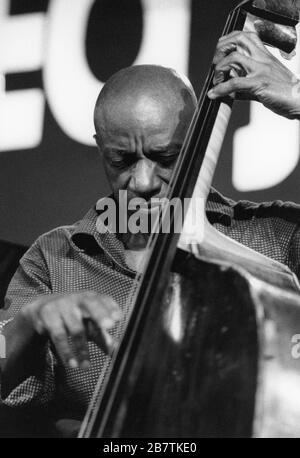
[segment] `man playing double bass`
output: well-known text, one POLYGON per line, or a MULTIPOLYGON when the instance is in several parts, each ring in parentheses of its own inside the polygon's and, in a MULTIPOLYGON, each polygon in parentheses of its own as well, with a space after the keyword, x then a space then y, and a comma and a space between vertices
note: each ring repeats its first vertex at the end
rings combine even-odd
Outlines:
MULTIPOLYGON (((138 271, 142 271, 150 233, 118 233, 99 231, 99 203, 74 225, 57 228, 41 236, 24 255, 8 289, 1 328, 6 340, 7 359, 1 359, 1 397, 3 405, 14 408, 13 412, 46 411, 52 422, 65 418, 81 421, 87 408, 100 374, 116 345, 115 332, 117 322, 123 319, 125 303, 138 271)), ((112 189, 112 197, 118 206, 119 191, 127 191, 128 200, 139 197, 149 202, 151 198, 164 198, 190 122, 196 107, 197 100, 190 83, 172 70, 158 66, 147 65, 127 68, 112 76, 99 95, 94 112, 95 136, 105 171, 112 189)), ((279 115, 295 120, 300 119, 300 84, 293 74, 270 53, 254 33, 235 32, 220 39, 215 56, 215 86, 208 95, 212 99, 235 95, 260 102, 279 115)), ((243 244, 287 265, 300 277, 300 206, 278 202, 267 204, 236 203, 225 198, 212 188, 207 205, 207 214, 210 221, 219 231, 243 244)))

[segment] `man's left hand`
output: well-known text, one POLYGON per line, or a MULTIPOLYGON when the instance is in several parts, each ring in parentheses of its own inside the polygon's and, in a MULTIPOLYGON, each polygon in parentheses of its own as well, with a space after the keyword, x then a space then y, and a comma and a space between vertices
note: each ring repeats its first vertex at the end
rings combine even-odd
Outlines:
POLYGON ((243 32, 237 31, 221 38, 218 43, 214 60, 215 70, 214 87, 208 94, 211 99, 222 98, 227 96, 231 96, 240 99, 256 100, 262 103, 268 108, 278 114, 291 119, 300 119, 300 82, 293 73, 276 58, 272 55, 259 38, 256 33, 250 32, 243 32))

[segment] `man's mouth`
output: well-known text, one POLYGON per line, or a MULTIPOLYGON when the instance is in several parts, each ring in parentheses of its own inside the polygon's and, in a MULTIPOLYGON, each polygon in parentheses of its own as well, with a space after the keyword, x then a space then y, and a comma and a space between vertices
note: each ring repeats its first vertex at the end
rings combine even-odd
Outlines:
POLYGON ((137 211, 142 213, 151 214, 153 215, 157 213, 158 214, 161 212, 166 204, 166 198, 152 198, 149 200, 141 200, 141 202, 133 201, 132 200, 132 204, 130 199, 128 199, 128 210, 131 215, 132 211, 134 213, 137 211))

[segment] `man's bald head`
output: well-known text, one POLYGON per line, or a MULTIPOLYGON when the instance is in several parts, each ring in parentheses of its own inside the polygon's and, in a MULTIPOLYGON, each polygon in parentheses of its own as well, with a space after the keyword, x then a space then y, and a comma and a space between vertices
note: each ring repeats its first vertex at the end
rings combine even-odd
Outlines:
POLYGON ((185 116, 190 118, 196 107, 197 101, 193 88, 187 78, 181 76, 174 70, 160 66, 154 65, 141 65, 126 68, 118 72, 111 77, 104 86, 98 97, 95 108, 94 115, 94 123, 97 134, 100 134, 105 122, 109 119, 115 122, 116 115, 119 119, 124 109, 124 116, 133 115, 136 113, 136 109, 144 107, 145 113, 150 106, 150 110, 155 104, 158 110, 160 108, 168 109, 170 112, 179 111, 181 116, 185 116))

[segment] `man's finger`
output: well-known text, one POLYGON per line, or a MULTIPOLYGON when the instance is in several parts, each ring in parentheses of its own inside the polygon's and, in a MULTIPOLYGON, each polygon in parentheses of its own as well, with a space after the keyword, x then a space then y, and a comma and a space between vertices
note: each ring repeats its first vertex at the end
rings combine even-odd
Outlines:
POLYGON ((235 32, 233 33, 221 38, 218 43, 214 59, 214 65, 216 65, 227 55, 231 52, 236 50, 243 54, 247 56, 251 56, 258 60, 264 60, 266 56, 270 56, 269 52, 261 41, 257 34, 250 32, 235 32))
POLYGON ((77 358, 80 368, 84 369, 88 369, 90 365, 89 352, 87 338, 83 321, 83 317, 79 308, 73 301, 68 300, 67 302, 65 299, 60 307, 60 312, 64 322, 64 325, 69 336, 71 338, 75 354, 77 358))
POLYGON ((111 321, 111 327, 121 318, 121 311, 118 305, 114 299, 108 296, 93 293, 86 296, 80 297, 80 305, 84 313, 85 311, 87 314, 86 316, 91 318, 100 325, 103 319, 111 321))
POLYGON ((108 330, 113 328, 120 319, 121 317, 121 312, 115 301, 110 297, 102 295, 86 300, 85 307, 88 312, 89 320, 93 323, 93 327, 89 327, 89 337, 108 354, 112 353, 116 346, 116 343, 109 333, 108 330))
POLYGON ((255 61, 251 58, 247 57, 243 55, 238 52, 234 52, 227 56, 217 65, 215 69, 214 84, 222 83, 226 79, 226 75, 229 75, 231 70, 235 70, 236 76, 244 76, 254 70, 255 66, 255 61))
POLYGON ((211 99, 224 98, 222 97, 231 96, 237 92, 246 92, 249 94, 249 98, 251 98, 252 92, 254 85, 254 81, 250 78, 241 77, 237 77, 230 80, 226 82, 219 84, 209 91, 208 96, 211 99))
POLYGON ((230 42, 228 42, 221 46, 219 46, 217 47, 213 61, 213 64, 216 66, 228 55, 233 52, 236 51, 237 47, 234 43, 230 42))
POLYGON ((88 338, 92 341, 107 354, 111 356, 117 347, 117 343, 114 339, 109 333, 107 329, 102 324, 101 329, 93 320, 87 319, 84 320, 85 323, 88 338))
POLYGON ((60 358, 64 364, 72 368, 78 367, 78 363, 76 358, 71 347, 66 330, 64 326, 64 322, 57 309, 54 305, 54 303, 44 306, 41 311, 40 317, 44 324, 44 326, 51 339, 60 358))
POLYGON ((266 50, 264 43, 261 40, 256 32, 252 31, 235 31, 227 35, 225 35, 220 38, 217 46, 219 46, 223 45, 227 42, 231 42, 247 46, 249 51, 254 50, 253 45, 257 46, 261 50, 266 50))

